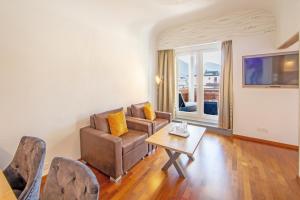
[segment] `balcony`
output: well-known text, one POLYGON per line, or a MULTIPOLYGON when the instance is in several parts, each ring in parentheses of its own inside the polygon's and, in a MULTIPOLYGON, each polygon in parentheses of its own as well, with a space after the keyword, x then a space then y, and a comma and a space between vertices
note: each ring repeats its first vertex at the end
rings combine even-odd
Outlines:
MULTIPOLYGON (((218 111, 219 93, 219 86, 213 85, 212 86, 206 85, 204 88, 204 114, 209 115, 218 115, 218 111)), ((179 89, 179 111, 188 112, 197 112, 197 90, 198 89, 194 88, 193 97, 190 98, 190 95, 188 87, 183 87, 179 89)))

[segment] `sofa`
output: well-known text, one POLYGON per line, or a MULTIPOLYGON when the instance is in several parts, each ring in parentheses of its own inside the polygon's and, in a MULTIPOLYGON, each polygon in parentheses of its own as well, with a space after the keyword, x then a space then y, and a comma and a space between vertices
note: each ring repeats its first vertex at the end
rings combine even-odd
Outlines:
MULTIPOLYGON (((152 131, 151 135, 155 133, 162 128, 172 121, 172 117, 171 113, 158 111, 155 111, 156 118, 152 121, 151 120, 147 120, 144 113, 144 108, 145 104, 147 104, 150 102, 142 102, 144 103, 132 104, 131 106, 127 107, 127 111, 126 116, 127 114, 127 119, 129 119, 137 123, 141 122, 145 122, 151 124, 152 130, 152 131)), ((149 152, 151 152, 154 148, 154 146, 149 144, 149 152)))
POLYGON ((138 123, 130 119, 126 119, 128 130, 129 131, 119 137, 111 135, 107 118, 110 113, 115 113, 123 110, 123 108, 117 109, 97 114, 90 116, 90 126, 82 128, 80 132, 81 159, 110 177, 111 180, 117 182, 122 176, 125 173, 140 160, 143 159, 148 152, 148 145, 145 140, 152 132, 152 127, 149 123, 143 122, 138 123))

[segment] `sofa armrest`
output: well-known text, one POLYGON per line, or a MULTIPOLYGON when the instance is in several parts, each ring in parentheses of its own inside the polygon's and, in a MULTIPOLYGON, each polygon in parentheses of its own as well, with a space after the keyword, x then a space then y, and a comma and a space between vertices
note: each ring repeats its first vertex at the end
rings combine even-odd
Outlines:
POLYGON ((155 113, 157 118, 167 119, 169 122, 169 124, 172 120, 172 114, 168 112, 166 112, 156 111, 155 113))
POLYGON ((112 135, 95 129, 89 127, 85 127, 80 130, 80 137, 81 155, 81 159, 82 159, 96 168, 100 170, 104 173, 116 179, 116 178, 120 177, 123 173, 122 162, 122 142, 121 138, 112 135))
POLYGON ((153 128, 152 124, 150 120, 146 121, 144 120, 140 120, 136 118, 131 117, 128 117, 126 118, 127 126, 130 130, 131 129, 144 132, 148 133, 148 136, 152 135, 153 131, 152 128, 153 128))

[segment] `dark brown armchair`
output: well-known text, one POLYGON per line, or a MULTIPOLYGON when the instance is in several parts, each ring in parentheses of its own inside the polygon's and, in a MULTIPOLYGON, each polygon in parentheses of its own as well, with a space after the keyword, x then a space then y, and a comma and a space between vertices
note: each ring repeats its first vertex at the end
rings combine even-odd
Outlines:
POLYGON ((128 132, 118 137, 111 135, 107 118, 108 114, 118 112, 123 110, 123 107, 115 110, 93 115, 90 118, 91 125, 80 130, 81 159, 88 163, 110 177, 112 181, 118 181, 124 173, 125 173, 140 160, 143 159, 148 152, 148 146, 145 140, 152 132, 152 127, 147 123, 137 123, 129 119, 127 121, 128 132))

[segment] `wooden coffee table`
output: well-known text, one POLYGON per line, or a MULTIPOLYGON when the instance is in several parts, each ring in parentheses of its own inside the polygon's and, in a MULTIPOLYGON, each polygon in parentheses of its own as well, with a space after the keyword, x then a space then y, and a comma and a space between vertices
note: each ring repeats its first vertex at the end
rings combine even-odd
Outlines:
POLYGON ((181 165, 177 160, 181 154, 186 154, 191 160, 195 160, 194 159, 193 155, 196 149, 200 142, 200 141, 206 130, 206 128, 190 125, 188 125, 188 131, 190 136, 186 138, 169 134, 173 126, 177 123, 171 123, 166 126, 145 140, 147 143, 161 147, 165 149, 169 157, 168 162, 163 166, 162 170, 166 171, 173 164, 179 175, 183 177, 187 177, 181 165))
POLYGON ((16 196, 14 194, 14 192, 13 192, 2 171, 0 171, 0 200, 17 200, 16 196))

